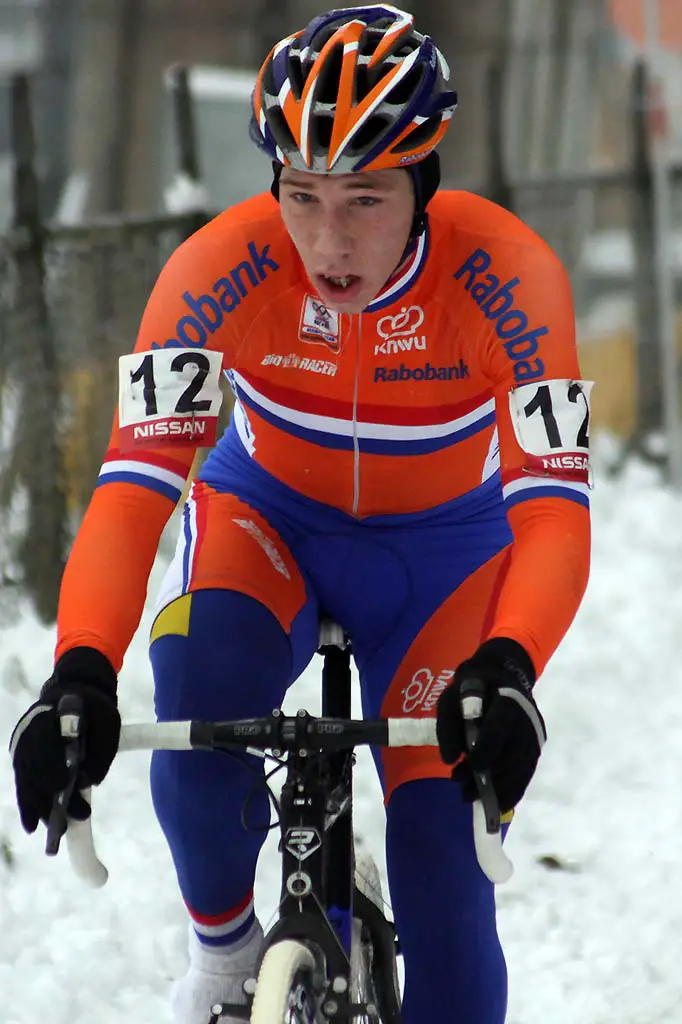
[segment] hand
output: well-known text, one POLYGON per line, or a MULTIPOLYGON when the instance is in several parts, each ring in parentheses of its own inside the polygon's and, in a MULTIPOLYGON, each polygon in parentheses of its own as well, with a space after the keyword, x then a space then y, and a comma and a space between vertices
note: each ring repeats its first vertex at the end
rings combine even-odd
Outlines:
MULTIPOLYGON (((57 706, 62 696, 73 693, 83 701, 82 723, 83 757, 79 779, 82 787, 102 783, 117 751, 120 731, 120 717, 117 709, 116 674, 106 657, 94 648, 76 647, 63 655, 57 663, 53 674, 42 688, 39 700, 31 706, 19 720, 10 739, 10 753, 14 766, 17 800, 22 825, 29 834, 35 831, 40 819, 47 823, 56 794, 67 787, 68 773, 65 761, 65 743, 61 735, 57 706)), ((89 805, 76 789, 69 803, 68 812, 73 818, 86 819, 90 812, 89 805)))
POLYGON ((452 778, 462 785, 465 800, 472 802, 478 796, 473 771, 489 771, 502 814, 509 812, 519 803, 533 777, 546 736, 545 724, 533 697, 532 688, 535 681, 535 669, 529 656, 519 643, 502 637, 485 641, 470 658, 458 666, 452 683, 442 693, 437 706, 437 736, 444 763, 453 764, 452 778), (485 693, 478 740, 471 751, 467 751, 460 693, 463 681, 475 679, 484 684, 485 693))

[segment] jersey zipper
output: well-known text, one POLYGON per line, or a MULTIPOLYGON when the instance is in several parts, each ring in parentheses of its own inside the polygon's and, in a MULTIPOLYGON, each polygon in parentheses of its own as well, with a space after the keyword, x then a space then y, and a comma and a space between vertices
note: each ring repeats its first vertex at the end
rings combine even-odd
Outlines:
POLYGON ((353 515, 357 517, 359 508, 360 496, 360 454, 358 430, 358 405, 360 370, 361 339, 362 329, 362 314, 359 312, 357 320, 357 332, 354 385, 352 422, 353 438, 353 515))

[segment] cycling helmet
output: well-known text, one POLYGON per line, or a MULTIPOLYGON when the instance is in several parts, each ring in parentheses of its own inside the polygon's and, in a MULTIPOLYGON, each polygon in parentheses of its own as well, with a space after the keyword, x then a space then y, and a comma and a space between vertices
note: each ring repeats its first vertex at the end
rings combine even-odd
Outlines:
POLYGON ((412 15, 388 4, 335 9, 316 17, 306 28, 277 43, 261 67, 252 95, 251 136, 259 147, 280 164, 304 171, 341 174, 356 171, 404 167, 424 159, 443 138, 457 104, 457 94, 448 88, 449 70, 446 60, 429 37, 414 30, 412 15))

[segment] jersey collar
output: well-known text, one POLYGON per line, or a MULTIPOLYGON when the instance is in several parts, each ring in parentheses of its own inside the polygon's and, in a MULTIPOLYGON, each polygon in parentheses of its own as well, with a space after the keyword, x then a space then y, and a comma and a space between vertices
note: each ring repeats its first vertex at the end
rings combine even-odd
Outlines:
POLYGON ((417 240, 414 251, 406 263, 401 266, 389 279, 380 292, 366 308, 364 312, 374 313, 401 299, 417 280, 426 262, 429 246, 429 230, 428 225, 425 230, 417 240))

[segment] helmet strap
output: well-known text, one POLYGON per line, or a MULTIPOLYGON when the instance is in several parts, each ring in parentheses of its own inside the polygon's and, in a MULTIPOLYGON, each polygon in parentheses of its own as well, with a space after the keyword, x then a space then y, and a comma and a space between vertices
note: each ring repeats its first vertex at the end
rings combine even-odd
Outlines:
POLYGON ((273 180, 270 187, 270 190, 274 198, 279 202, 279 180, 284 166, 278 161, 272 159, 273 180))
POLYGON ((433 150, 424 160, 415 163, 408 168, 412 179, 415 198, 415 208, 414 217, 410 233, 410 242, 416 239, 425 231, 428 221, 427 206, 439 187, 441 176, 439 154, 433 150))

